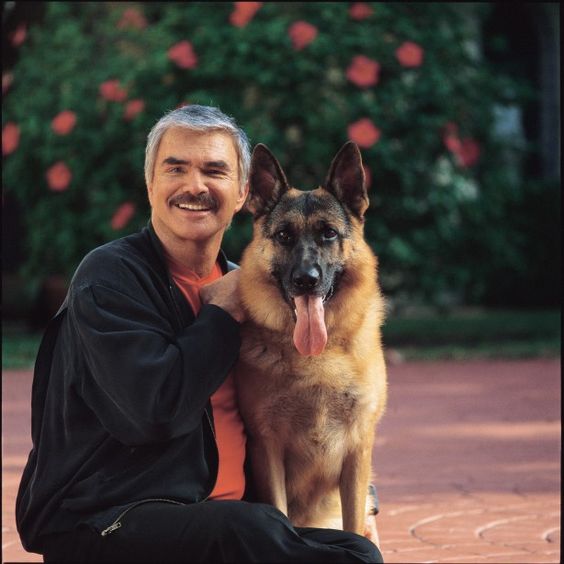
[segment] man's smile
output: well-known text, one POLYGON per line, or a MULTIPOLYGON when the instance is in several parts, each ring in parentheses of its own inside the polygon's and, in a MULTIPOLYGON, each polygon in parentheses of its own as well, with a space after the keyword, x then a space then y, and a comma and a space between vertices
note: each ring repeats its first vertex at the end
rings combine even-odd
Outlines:
POLYGON ((178 208, 184 210, 195 212, 210 211, 212 211, 213 208, 206 204, 190 204, 182 203, 180 204, 172 204, 174 205, 178 208))

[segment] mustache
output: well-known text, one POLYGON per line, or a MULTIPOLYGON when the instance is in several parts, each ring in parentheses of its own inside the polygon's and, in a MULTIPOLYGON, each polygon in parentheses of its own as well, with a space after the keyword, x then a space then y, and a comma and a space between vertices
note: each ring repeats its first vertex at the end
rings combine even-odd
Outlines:
POLYGON ((193 204, 202 206, 211 209, 217 209, 217 202, 210 194, 206 193, 198 195, 194 195, 185 193, 174 196, 170 199, 169 203, 172 205, 184 204, 188 205, 193 204))

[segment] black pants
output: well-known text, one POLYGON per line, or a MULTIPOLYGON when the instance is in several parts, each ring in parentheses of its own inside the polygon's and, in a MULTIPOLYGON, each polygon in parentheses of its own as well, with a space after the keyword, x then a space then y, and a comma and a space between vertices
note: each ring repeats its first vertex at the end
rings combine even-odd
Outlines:
POLYGON ((45 562, 278 562, 343 562, 383 562, 381 554, 374 544, 362 536, 332 529, 294 528, 285 516, 271 505, 236 501, 209 501, 191 505, 174 505, 156 502, 139 505, 123 516, 121 528, 104 537, 89 527, 83 526, 72 532, 46 536, 44 555, 45 562))

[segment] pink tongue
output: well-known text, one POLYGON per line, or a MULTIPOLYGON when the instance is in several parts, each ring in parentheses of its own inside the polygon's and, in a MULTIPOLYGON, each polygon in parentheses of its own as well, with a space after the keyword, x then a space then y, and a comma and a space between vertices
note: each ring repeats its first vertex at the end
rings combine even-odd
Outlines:
POLYGON ((309 296, 300 296, 295 298, 297 318, 296 324, 293 336, 294 344, 301 355, 318 355, 322 353, 327 343, 327 333, 324 318, 324 309, 321 297, 309 296))

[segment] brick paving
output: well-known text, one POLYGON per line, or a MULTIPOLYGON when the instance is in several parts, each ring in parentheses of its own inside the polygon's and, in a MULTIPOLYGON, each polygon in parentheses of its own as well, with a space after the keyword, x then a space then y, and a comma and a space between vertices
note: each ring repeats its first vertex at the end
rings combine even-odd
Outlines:
POLYGON ((378 523, 384 562, 519 563, 560 562, 560 438, 561 428, 560 359, 503 362, 494 361, 407 363, 389 367, 389 406, 378 431, 373 460, 382 508, 378 523))
MULTIPOLYGON (((531 563, 560 562, 560 450, 561 416, 560 359, 535 360, 403 363, 389 366, 390 396, 388 410, 379 428, 373 459, 381 505, 378 521, 382 552, 386 563, 438 562, 453 563, 531 563)), ((41 556, 23 551, 16 533, 13 514, 16 490, 29 449, 29 398, 31 386, 30 372, 7 372, 2 374, 2 546, 3 562, 41 562, 41 556)))

